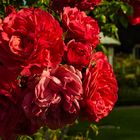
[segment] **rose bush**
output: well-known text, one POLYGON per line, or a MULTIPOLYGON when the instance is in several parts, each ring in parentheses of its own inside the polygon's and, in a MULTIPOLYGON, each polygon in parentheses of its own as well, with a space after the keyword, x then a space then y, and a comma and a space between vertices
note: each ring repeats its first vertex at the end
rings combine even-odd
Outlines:
MULTIPOLYGON (((0 21, 0 99, 0 136, 5 140, 9 139, 14 140, 16 139, 17 135, 30 135, 37 131, 40 127, 46 126, 51 129, 56 129, 63 128, 69 124, 74 123, 76 119, 85 118, 90 121, 98 121, 107 115, 112 109, 117 99, 117 83, 113 71, 104 54, 100 52, 96 52, 96 47, 99 42, 99 34, 100 30, 97 21, 91 17, 86 15, 86 12, 82 12, 77 8, 81 2, 81 6, 87 6, 88 8, 92 8, 101 0, 89 1, 66 1, 58 6, 61 6, 72 2, 74 5, 78 4, 77 7, 65 7, 60 15, 54 15, 58 20, 55 19, 52 15, 54 11, 50 8, 48 13, 38 8, 24 8, 16 12, 16 10, 11 6, 6 9, 7 16, 0 21)), ((53 0, 53 2, 59 3, 59 0, 53 0)))

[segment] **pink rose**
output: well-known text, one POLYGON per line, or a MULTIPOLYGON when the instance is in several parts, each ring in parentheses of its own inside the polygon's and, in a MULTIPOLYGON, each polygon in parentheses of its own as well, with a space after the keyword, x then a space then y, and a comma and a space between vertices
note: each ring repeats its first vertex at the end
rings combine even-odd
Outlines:
POLYGON ((0 60, 3 64, 12 69, 19 70, 17 69, 22 70, 21 74, 26 76, 30 75, 31 72, 35 70, 37 71, 39 69, 37 68, 44 69, 44 67, 56 67, 61 61, 61 59, 63 55, 64 48, 64 44, 62 38, 62 30, 58 22, 48 13, 40 9, 26 8, 16 12, 14 11, 10 14, 3 20, 2 31, 0 31, 0 60))
POLYGON ((84 95, 84 99, 81 104, 83 107, 82 112, 83 110, 83 117, 93 121, 98 121, 109 114, 109 113, 112 109, 114 105, 117 100, 117 90, 118 92, 117 82, 111 66, 108 62, 106 57, 102 52, 98 52, 94 54, 93 54, 91 62, 86 72, 83 83, 84 95))
POLYGON ((71 40, 67 45, 67 50, 66 57, 67 63, 72 65, 75 66, 75 67, 80 69, 87 66, 88 65, 90 61, 91 53, 92 49, 90 45, 81 43, 82 42, 75 42, 75 40, 71 40))
POLYGON ((63 14, 62 15, 62 20, 65 28, 68 32, 68 37, 72 39, 74 38, 77 42, 79 42, 77 41, 82 42, 87 44, 91 44, 95 49, 96 46, 99 42, 99 27, 96 21, 97 20, 95 20, 89 16, 88 16, 83 12, 80 11, 76 8, 65 7, 64 10, 63 14))
POLYGON ((80 109, 79 101, 82 99, 83 90, 82 87, 82 83, 80 78, 81 74, 78 70, 74 69, 74 67, 70 66, 71 67, 65 66, 59 66, 56 70, 52 71, 48 70, 44 70, 37 85, 35 87, 35 91, 30 91, 30 93, 27 93, 23 102, 23 107, 28 117, 29 118, 33 120, 40 120, 41 123, 42 121, 44 125, 47 124, 49 128, 54 129, 62 128, 63 127, 67 124, 73 123, 78 116, 80 109))

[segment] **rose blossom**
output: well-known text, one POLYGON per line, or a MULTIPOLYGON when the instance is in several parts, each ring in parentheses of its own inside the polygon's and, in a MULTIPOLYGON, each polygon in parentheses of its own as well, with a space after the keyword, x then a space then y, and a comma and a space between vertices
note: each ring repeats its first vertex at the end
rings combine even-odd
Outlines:
POLYGON ((129 3, 133 8, 133 15, 129 17, 129 19, 132 25, 135 25, 140 24, 140 1, 138 0, 130 0, 129 3))
POLYGON ((13 10, 11 14, 10 14, 3 20, 2 31, 0 31, 0 61, 6 65, 8 67, 12 69, 18 69, 22 70, 22 75, 30 75, 30 72, 34 71, 35 69, 37 73, 38 68, 50 67, 54 67, 58 65, 61 61, 61 57, 63 56, 64 46, 64 44, 62 38, 62 30, 58 22, 48 13, 40 9, 29 8, 25 8, 17 12, 13 10))
POLYGON ((72 67, 71 65, 70 67, 66 66, 60 66, 55 70, 50 72, 50 70, 44 70, 37 85, 35 87, 35 91, 33 90, 29 92, 31 93, 27 93, 23 102, 23 107, 28 117, 29 118, 33 120, 41 120, 39 121, 44 123, 42 124, 46 124, 52 129, 57 129, 63 127, 67 124, 73 123, 78 116, 80 108, 79 104, 79 100, 81 100, 83 92, 82 88, 82 84, 81 80, 79 76, 81 76, 80 72, 72 67))
POLYGON ((62 15, 62 20, 65 28, 68 32, 68 37, 72 39, 74 38, 76 41, 83 42, 89 44, 90 44, 95 48, 96 46, 99 42, 99 27, 96 21, 97 20, 95 20, 89 16, 88 16, 83 12, 80 11, 76 8, 65 7, 64 10, 63 14, 62 15))
POLYGON ((84 78, 83 84, 84 94, 84 99, 81 104, 83 107, 82 112, 83 110, 83 117, 87 118, 89 120, 99 121, 99 120, 108 115, 108 114, 112 109, 114 105, 117 100, 117 90, 118 90, 116 78, 115 77, 111 66, 108 62, 106 57, 102 52, 98 52, 94 54, 93 54, 91 62, 87 70, 86 69, 86 74, 84 78))
POLYGON ((68 42, 67 47, 66 59, 68 64, 70 64, 76 67, 76 68, 80 68, 80 69, 87 66, 89 63, 92 49, 90 45, 81 43, 82 42, 75 42, 75 40, 70 40, 72 41, 68 42))

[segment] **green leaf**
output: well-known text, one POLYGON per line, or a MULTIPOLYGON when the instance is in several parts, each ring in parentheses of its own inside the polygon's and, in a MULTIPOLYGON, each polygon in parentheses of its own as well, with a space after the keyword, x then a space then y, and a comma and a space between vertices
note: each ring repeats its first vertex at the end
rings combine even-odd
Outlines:
POLYGON ((27 136, 20 136, 18 140, 33 140, 31 137, 27 136))
POLYGON ((121 17, 120 15, 119 20, 123 27, 127 28, 128 26, 128 19, 126 17, 122 16, 121 17))
POLYGON ((96 137, 99 133, 99 130, 97 126, 95 124, 91 124, 90 127, 93 132, 95 132, 96 137))
POLYGON ((128 6, 123 4, 122 3, 121 8, 124 14, 126 14, 128 9, 128 6))
POLYGON ((102 14, 100 17, 100 21, 103 23, 106 23, 107 20, 105 15, 102 14))
POLYGON ((132 15, 133 11, 133 8, 129 5, 126 3, 125 4, 121 4, 121 9, 123 13, 129 16, 132 15))

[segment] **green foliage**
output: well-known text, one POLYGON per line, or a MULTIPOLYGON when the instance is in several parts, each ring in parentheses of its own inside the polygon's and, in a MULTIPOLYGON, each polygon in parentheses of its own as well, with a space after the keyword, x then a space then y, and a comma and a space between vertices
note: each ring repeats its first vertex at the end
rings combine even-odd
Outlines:
POLYGON ((126 105, 135 104, 135 105, 139 104, 140 100, 140 86, 139 88, 140 82, 140 60, 138 60, 134 59, 131 55, 125 54, 121 55, 119 55, 115 57, 114 62, 114 70, 118 81, 119 89, 119 95, 118 104, 121 105, 126 105))
POLYGON ((6 6, 12 5, 13 6, 17 9, 20 9, 26 7, 39 7, 45 10, 48 10, 49 8, 49 4, 50 0, 0 0, 0 18, 3 18, 5 15, 5 10, 6 6))
POLYGON ((81 123, 77 121, 74 123, 76 124, 70 125, 62 129, 52 130, 47 127, 41 127, 34 135, 30 136, 19 136, 17 140, 92 140, 92 137, 96 135, 98 135, 99 131, 98 132, 98 128, 95 124, 91 123, 83 122, 81 123), (85 124, 87 125, 84 125, 85 124))
POLYGON ((105 46, 102 44, 98 44, 97 49, 95 50, 99 51, 103 51, 105 55, 106 53, 107 57, 109 54, 107 49, 106 46, 105 46))
POLYGON ((18 140, 33 140, 31 137, 27 136, 22 136, 17 139, 18 140))
POLYGON ((89 137, 90 130, 93 134, 94 132, 96 136, 99 134, 99 130, 97 126, 94 124, 90 124, 89 128, 86 132, 86 139, 90 138, 89 137))
POLYGON ((128 107, 118 107, 111 112, 109 116, 100 121, 98 125, 99 125, 99 130, 100 132, 98 136, 92 138, 92 140, 139 140, 140 138, 140 123, 139 119, 140 113, 140 107, 138 106, 134 106, 130 107, 130 106, 128 107))
POLYGON ((116 74, 118 81, 120 87, 126 86, 126 85, 131 87, 135 87, 139 86, 140 82, 139 83, 140 79, 139 81, 140 75, 140 60, 137 60, 135 59, 130 55, 131 56, 127 55, 119 56, 121 55, 117 56, 116 55, 114 62, 115 63, 114 66, 114 70, 116 74))
POLYGON ((118 39, 118 24, 120 24, 126 28, 127 28, 128 24, 128 21, 127 16, 130 16, 132 14, 133 10, 131 6, 130 6, 126 3, 121 0, 103 0, 103 2, 92 11, 93 16, 96 18, 99 23, 100 27, 101 27, 101 31, 105 34, 103 35, 109 35, 107 36, 113 37, 118 39))

